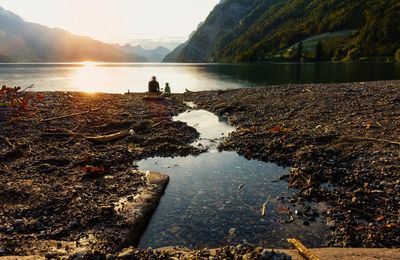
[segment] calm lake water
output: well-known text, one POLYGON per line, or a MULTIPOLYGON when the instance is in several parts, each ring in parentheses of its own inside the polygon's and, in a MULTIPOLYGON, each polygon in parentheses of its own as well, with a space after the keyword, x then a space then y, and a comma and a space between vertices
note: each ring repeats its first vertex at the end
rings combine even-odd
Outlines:
POLYGON ((37 91, 77 91, 123 93, 129 89, 132 92, 147 92, 147 83, 152 75, 157 76, 162 87, 169 81, 173 92, 184 92, 186 88, 193 91, 216 89, 227 89, 291 83, 313 83, 346 82, 381 80, 400 79, 400 64, 377 64, 373 63, 359 64, 340 64, 324 63, 316 64, 312 63, 302 64, 280 63, 258 64, 173 64, 151 63, 99 63, 86 62, 82 63, 40 64, 0 64, 0 84, 5 84, 11 86, 27 86, 35 83, 37 91))

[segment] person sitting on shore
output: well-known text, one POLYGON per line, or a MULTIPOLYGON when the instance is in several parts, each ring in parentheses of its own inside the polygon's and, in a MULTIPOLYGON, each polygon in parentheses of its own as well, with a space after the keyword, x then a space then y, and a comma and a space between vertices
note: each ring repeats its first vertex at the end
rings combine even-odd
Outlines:
POLYGON ((151 81, 149 82, 148 87, 148 92, 151 93, 160 93, 160 87, 158 82, 157 81, 155 76, 153 76, 151 81))
POLYGON ((171 94, 171 89, 169 85, 169 83, 166 83, 164 91, 164 94, 171 94))

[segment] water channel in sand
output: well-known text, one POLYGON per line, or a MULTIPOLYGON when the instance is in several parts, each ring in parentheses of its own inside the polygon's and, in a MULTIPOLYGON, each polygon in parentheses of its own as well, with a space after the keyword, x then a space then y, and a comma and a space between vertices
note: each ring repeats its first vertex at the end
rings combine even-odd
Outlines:
POLYGON ((319 217, 308 225, 303 225, 303 221, 294 214, 288 214, 287 210, 296 211, 295 205, 289 205, 286 198, 295 192, 288 188, 286 181, 280 181, 279 177, 289 173, 289 168, 281 167, 273 163, 268 163, 256 160, 248 160, 240 156, 235 152, 218 152, 216 148, 219 142, 231 132, 235 130, 226 120, 206 111, 191 109, 177 116, 174 120, 185 122, 189 125, 195 127, 200 134, 200 138, 192 145, 200 145, 208 147, 208 152, 197 156, 166 158, 157 157, 144 160, 137 163, 140 169, 166 173, 170 175, 170 182, 160 203, 140 241, 139 248, 145 248, 149 247, 156 248, 174 245, 179 245, 191 248, 208 247, 215 247, 228 244, 249 243, 267 247, 288 247, 286 239, 290 237, 298 238, 308 246, 316 247, 323 246, 327 238, 329 231, 319 217), (262 217, 262 207, 266 202, 266 214, 262 217))

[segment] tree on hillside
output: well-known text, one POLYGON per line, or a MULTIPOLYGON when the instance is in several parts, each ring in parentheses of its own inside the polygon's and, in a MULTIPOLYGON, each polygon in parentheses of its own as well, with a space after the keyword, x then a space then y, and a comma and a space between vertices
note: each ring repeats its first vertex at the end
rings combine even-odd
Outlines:
POLYGON ((315 48, 315 60, 318 61, 322 61, 323 59, 324 54, 323 53, 323 45, 321 41, 319 40, 315 48))
POLYGON ((398 49, 395 54, 395 62, 400 63, 400 49, 398 49))
POLYGON ((297 46, 295 54, 295 57, 296 61, 301 62, 303 57, 304 46, 302 41, 300 41, 297 46))
POLYGON ((348 51, 347 55, 344 60, 344 62, 351 63, 356 61, 360 56, 361 51, 360 50, 360 49, 356 47, 348 51))

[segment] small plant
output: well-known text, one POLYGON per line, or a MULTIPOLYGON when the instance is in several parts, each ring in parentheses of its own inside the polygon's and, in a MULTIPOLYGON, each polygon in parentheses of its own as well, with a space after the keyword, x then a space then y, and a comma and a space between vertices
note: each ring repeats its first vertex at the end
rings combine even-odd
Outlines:
POLYGON ((5 121, 6 118, 16 117, 24 115, 25 116, 34 116, 36 111, 33 107, 33 103, 41 101, 45 99, 44 95, 40 93, 28 92, 29 89, 33 88, 33 85, 32 85, 22 90, 21 91, 21 87, 8 87, 3 85, 0 90, 0 121, 5 121))

